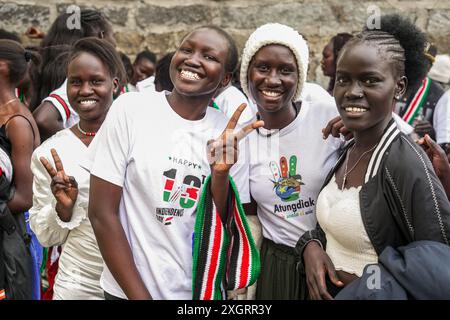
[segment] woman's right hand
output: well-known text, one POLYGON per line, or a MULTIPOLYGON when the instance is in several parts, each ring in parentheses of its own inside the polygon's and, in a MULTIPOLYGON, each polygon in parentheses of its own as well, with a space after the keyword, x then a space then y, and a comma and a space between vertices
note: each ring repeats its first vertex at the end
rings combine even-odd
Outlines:
POLYGON ((332 300, 333 298, 328 292, 325 279, 327 274, 333 284, 339 287, 345 286, 344 284, 338 277, 332 261, 326 253, 316 241, 309 242, 304 250, 303 255, 306 275, 310 298, 313 300, 332 300))
POLYGON ((50 186, 53 194, 57 201, 56 208, 58 215, 62 221, 67 222, 71 220, 73 210, 78 194, 78 186, 74 177, 66 175, 62 162, 55 149, 51 148, 51 153, 55 164, 56 170, 45 157, 40 157, 41 162, 52 179, 50 186))

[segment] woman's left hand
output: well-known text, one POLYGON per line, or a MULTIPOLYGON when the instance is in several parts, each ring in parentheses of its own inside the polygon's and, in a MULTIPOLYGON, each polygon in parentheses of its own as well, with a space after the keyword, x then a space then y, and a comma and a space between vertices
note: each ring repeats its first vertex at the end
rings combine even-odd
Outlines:
POLYGON ((244 127, 237 132, 233 132, 243 111, 248 106, 244 103, 239 106, 230 119, 226 127, 220 136, 215 140, 209 140, 207 145, 208 147, 208 160, 211 166, 212 172, 218 174, 223 174, 227 175, 232 166, 237 162, 239 149, 238 147, 240 139, 242 139, 252 131, 263 126, 264 122, 261 120, 256 121, 244 127))

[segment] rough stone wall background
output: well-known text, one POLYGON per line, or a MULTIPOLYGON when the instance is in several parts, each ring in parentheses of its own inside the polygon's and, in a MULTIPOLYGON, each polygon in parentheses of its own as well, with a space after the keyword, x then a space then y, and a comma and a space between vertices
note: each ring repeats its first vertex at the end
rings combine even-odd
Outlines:
MULTIPOLYGON (((377 5, 383 14, 395 12, 405 14, 414 20, 416 24, 429 34, 430 38, 438 47, 440 53, 450 53, 450 0, 376 0, 370 1, 348 0, 169 0, 162 1, 154 0, 127 1, 119 0, 99 0, 95 1, 81 0, 50 0, 42 1, 22 0, 0 1, 0 27, 22 35, 30 25, 35 25, 46 31, 58 14, 73 4, 83 7, 94 7, 103 11, 113 24, 115 34, 119 49, 132 57, 138 52, 146 47, 155 52, 159 57, 166 52, 174 49, 184 34, 195 27, 207 24, 216 24, 227 30, 235 39, 241 51, 250 32, 265 22, 280 22, 295 28, 307 38, 310 46, 311 60, 308 78, 322 84, 326 82, 321 73, 319 62, 323 48, 332 36, 339 32, 356 32, 360 30, 371 13, 366 11, 369 5, 377 5)), ((22 36, 25 44, 35 44, 28 39, 22 36)))

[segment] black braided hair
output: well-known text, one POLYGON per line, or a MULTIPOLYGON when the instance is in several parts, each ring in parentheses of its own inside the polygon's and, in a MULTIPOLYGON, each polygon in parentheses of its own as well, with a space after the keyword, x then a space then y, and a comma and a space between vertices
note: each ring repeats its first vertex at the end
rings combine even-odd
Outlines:
POLYGON ((174 52, 169 52, 160 59, 158 61, 155 68, 155 77, 154 81, 156 90, 159 91, 167 90, 168 91, 173 91, 173 84, 170 78, 170 65, 174 52))
POLYGON ((19 37, 16 33, 7 31, 8 30, 0 29, 0 39, 7 39, 15 41, 19 43, 21 43, 21 41, 19 37))
POLYGON ((156 65, 157 61, 156 54, 146 49, 147 50, 142 51, 139 53, 137 55, 134 63, 136 63, 142 59, 146 59, 156 65))
POLYGON ((127 82, 130 82, 133 77, 134 73, 133 65, 132 64, 130 59, 125 53, 121 52, 119 52, 120 57, 126 73, 127 78, 127 82))
POLYGON ((424 53, 427 41, 424 33, 407 18, 397 14, 383 15, 380 21, 380 29, 368 29, 366 26, 363 31, 348 42, 343 48, 362 42, 368 42, 376 46, 380 52, 384 52, 393 63, 399 76, 405 75, 408 80, 408 87, 414 88, 424 79, 427 73, 428 61, 424 53))
POLYGON ((98 37, 100 32, 104 32, 112 30, 112 27, 106 17, 101 11, 92 9, 81 9, 80 19, 81 29, 84 37, 98 37))
POLYGON ((23 79, 27 72, 30 59, 37 67, 40 60, 38 54, 30 51, 26 51, 21 44, 13 40, 5 39, 0 39, 0 60, 4 61, 7 63, 9 71, 9 80, 11 84, 16 85, 23 79))
POLYGON ((46 97, 55 89, 61 86, 66 76, 66 61, 62 61, 63 57, 68 57, 67 52, 76 41, 82 38, 94 36, 99 37, 101 33, 112 32, 112 27, 106 17, 101 11, 92 9, 81 9, 80 14, 80 28, 68 28, 67 22, 73 14, 64 12, 55 19, 46 35, 42 40, 40 45, 39 52, 42 57, 42 63, 40 68, 33 77, 36 80, 34 84, 35 92, 30 103, 30 109, 34 110, 41 102, 46 97), (57 75, 45 74, 46 69, 59 73, 57 75), (58 65, 53 63, 57 58, 63 63, 58 65), (43 79, 52 80, 50 83, 44 83, 43 79), (46 68, 48 64, 53 64, 50 68, 46 68))
MULTIPOLYGON (((332 37, 330 41, 333 45, 333 59, 334 71, 336 71, 337 63, 337 57, 338 57, 341 50, 348 41, 353 38, 353 35, 348 33, 339 33, 332 37)), ((328 87, 327 91, 331 93, 333 92, 334 84, 335 86, 335 73, 331 78, 328 87)))

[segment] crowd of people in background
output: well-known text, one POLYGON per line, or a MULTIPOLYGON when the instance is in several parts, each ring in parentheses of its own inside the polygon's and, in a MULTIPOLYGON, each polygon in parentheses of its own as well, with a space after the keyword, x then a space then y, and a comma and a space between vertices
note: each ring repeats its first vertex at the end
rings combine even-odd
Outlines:
POLYGON ((417 299, 450 298, 450 56, 439 53, 426 34, 406 17, 396 14, 382 16, 378 30, 363 26, 356 33, 338 33, 324 45, 320 66, 329 83, 326 89, 308 79, 310 52, 302 31, 279 23, 266 23, 252 32, 240 54, 233 38, 223 29, 209 24, 187 32, 175 49, 160 56, 147 49, 136 53, 134 60, 118 50, 113 27, 101 10, 81 9, 80 28, 69 29, 66 24, 69 14, 61 13, 45 33, 31 26, 23 36, 40 39, 40 45, 24 47, 18 34, 0 29, 0 230, 0 299, 69 300, 175 299, 417 299), (380 267, 382 286, 374 290, 365 285, 371 266, 380 267))

